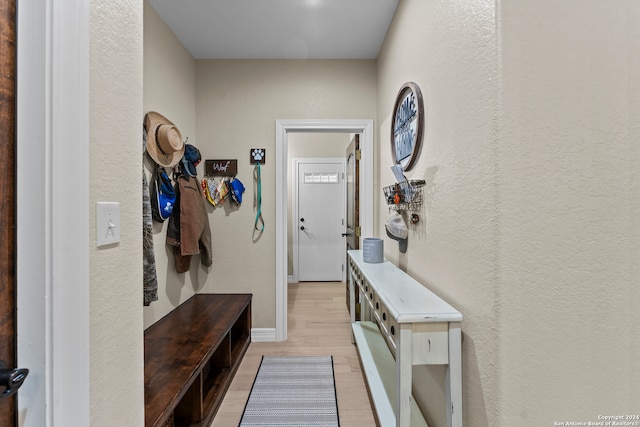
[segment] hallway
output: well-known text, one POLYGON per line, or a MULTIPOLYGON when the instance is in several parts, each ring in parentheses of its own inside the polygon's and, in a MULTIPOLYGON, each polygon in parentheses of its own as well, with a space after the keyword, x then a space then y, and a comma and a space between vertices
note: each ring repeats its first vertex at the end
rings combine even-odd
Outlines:
POLYGON ((237 426, 263 355, 280 355, 293 356, 316 355, 333 355, 337 397, 340 422, 341 427, 375 427, 373 414, 360 368, 356 348, 351 342, 349 318, 345 300, 345 284, 341 282, 307 282, 288 285, 288 340, 284 342, 255 342, 251 344, 215 418, 212 427, 224 427, 237 426))

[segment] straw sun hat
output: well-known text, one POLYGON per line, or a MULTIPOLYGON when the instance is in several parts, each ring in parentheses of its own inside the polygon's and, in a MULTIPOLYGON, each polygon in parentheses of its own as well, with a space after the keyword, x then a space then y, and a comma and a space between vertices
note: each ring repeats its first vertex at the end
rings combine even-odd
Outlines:
POLYGON ((161 114, 152 111, 147 113, 144 123, 147 134, 147 141, 146 150, 154 161, 158 164, 165 167, 173 167, 180 161, 184 154, 185 148, 181 133, 173 123, 161 114))

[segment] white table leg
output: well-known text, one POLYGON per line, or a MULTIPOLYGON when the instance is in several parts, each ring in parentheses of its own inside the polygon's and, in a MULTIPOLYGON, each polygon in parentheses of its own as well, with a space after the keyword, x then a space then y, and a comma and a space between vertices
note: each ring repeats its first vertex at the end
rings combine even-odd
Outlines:
POLYGON ((398 346, 396 352, 396 427, 410 427, 411 423, 412 374, 412 324, 401 324, 397 326, 400 328, 399 334, 398 346))
MULTIPOLYGON (((355 304, 355 288, 354 290, 355 285, 352 270, 353 269, 349 268, 347 273, 348 275, 347 279, 349 284, 350 308, 350 320, 352 324, 356 321, 355 304)), ((351 340, 352 344, 355 344, 355 339, 352 331, 351 340)))
POLYGON ((461 355, 461 324, 458 322, 449 322, 449 363, 446 370, 446 379, 447 427, 462 427, 462 375, 461 368, 462 364, 461 355))

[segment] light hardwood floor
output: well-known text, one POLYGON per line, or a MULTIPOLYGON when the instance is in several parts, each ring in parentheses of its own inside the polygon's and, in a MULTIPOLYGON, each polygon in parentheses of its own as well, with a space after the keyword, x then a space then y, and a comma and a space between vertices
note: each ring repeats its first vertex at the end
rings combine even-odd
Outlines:
POLYGON ((337 399, 341 427, 375 427, 375 422, 361 370, 356 348, 351 342, 351 334, 350 321, 345 299, 345 284, 341 282, 305 282, 298 284, 290 284, 288 288, 288 339, 284 342, 252 342, 214 420, 211 427, 231 427, 238 426, 240 419, 263 355, 286 356, 333 355, 337 399))

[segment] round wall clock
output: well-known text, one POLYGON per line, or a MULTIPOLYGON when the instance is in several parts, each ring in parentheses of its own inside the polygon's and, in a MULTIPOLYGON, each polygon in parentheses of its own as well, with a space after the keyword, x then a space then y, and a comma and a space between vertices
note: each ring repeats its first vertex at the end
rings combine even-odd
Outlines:
POLYGON ((424 110, 422 94, 418 85, 412 82, 407 82, 402 86, 397 95, 393 111, 393 119, 391 129, 391 140, 392 158, 395 163, 400 165, 404 171, 408 171, 413 167, 416 161, 421 147, 424 125, 424 110))

